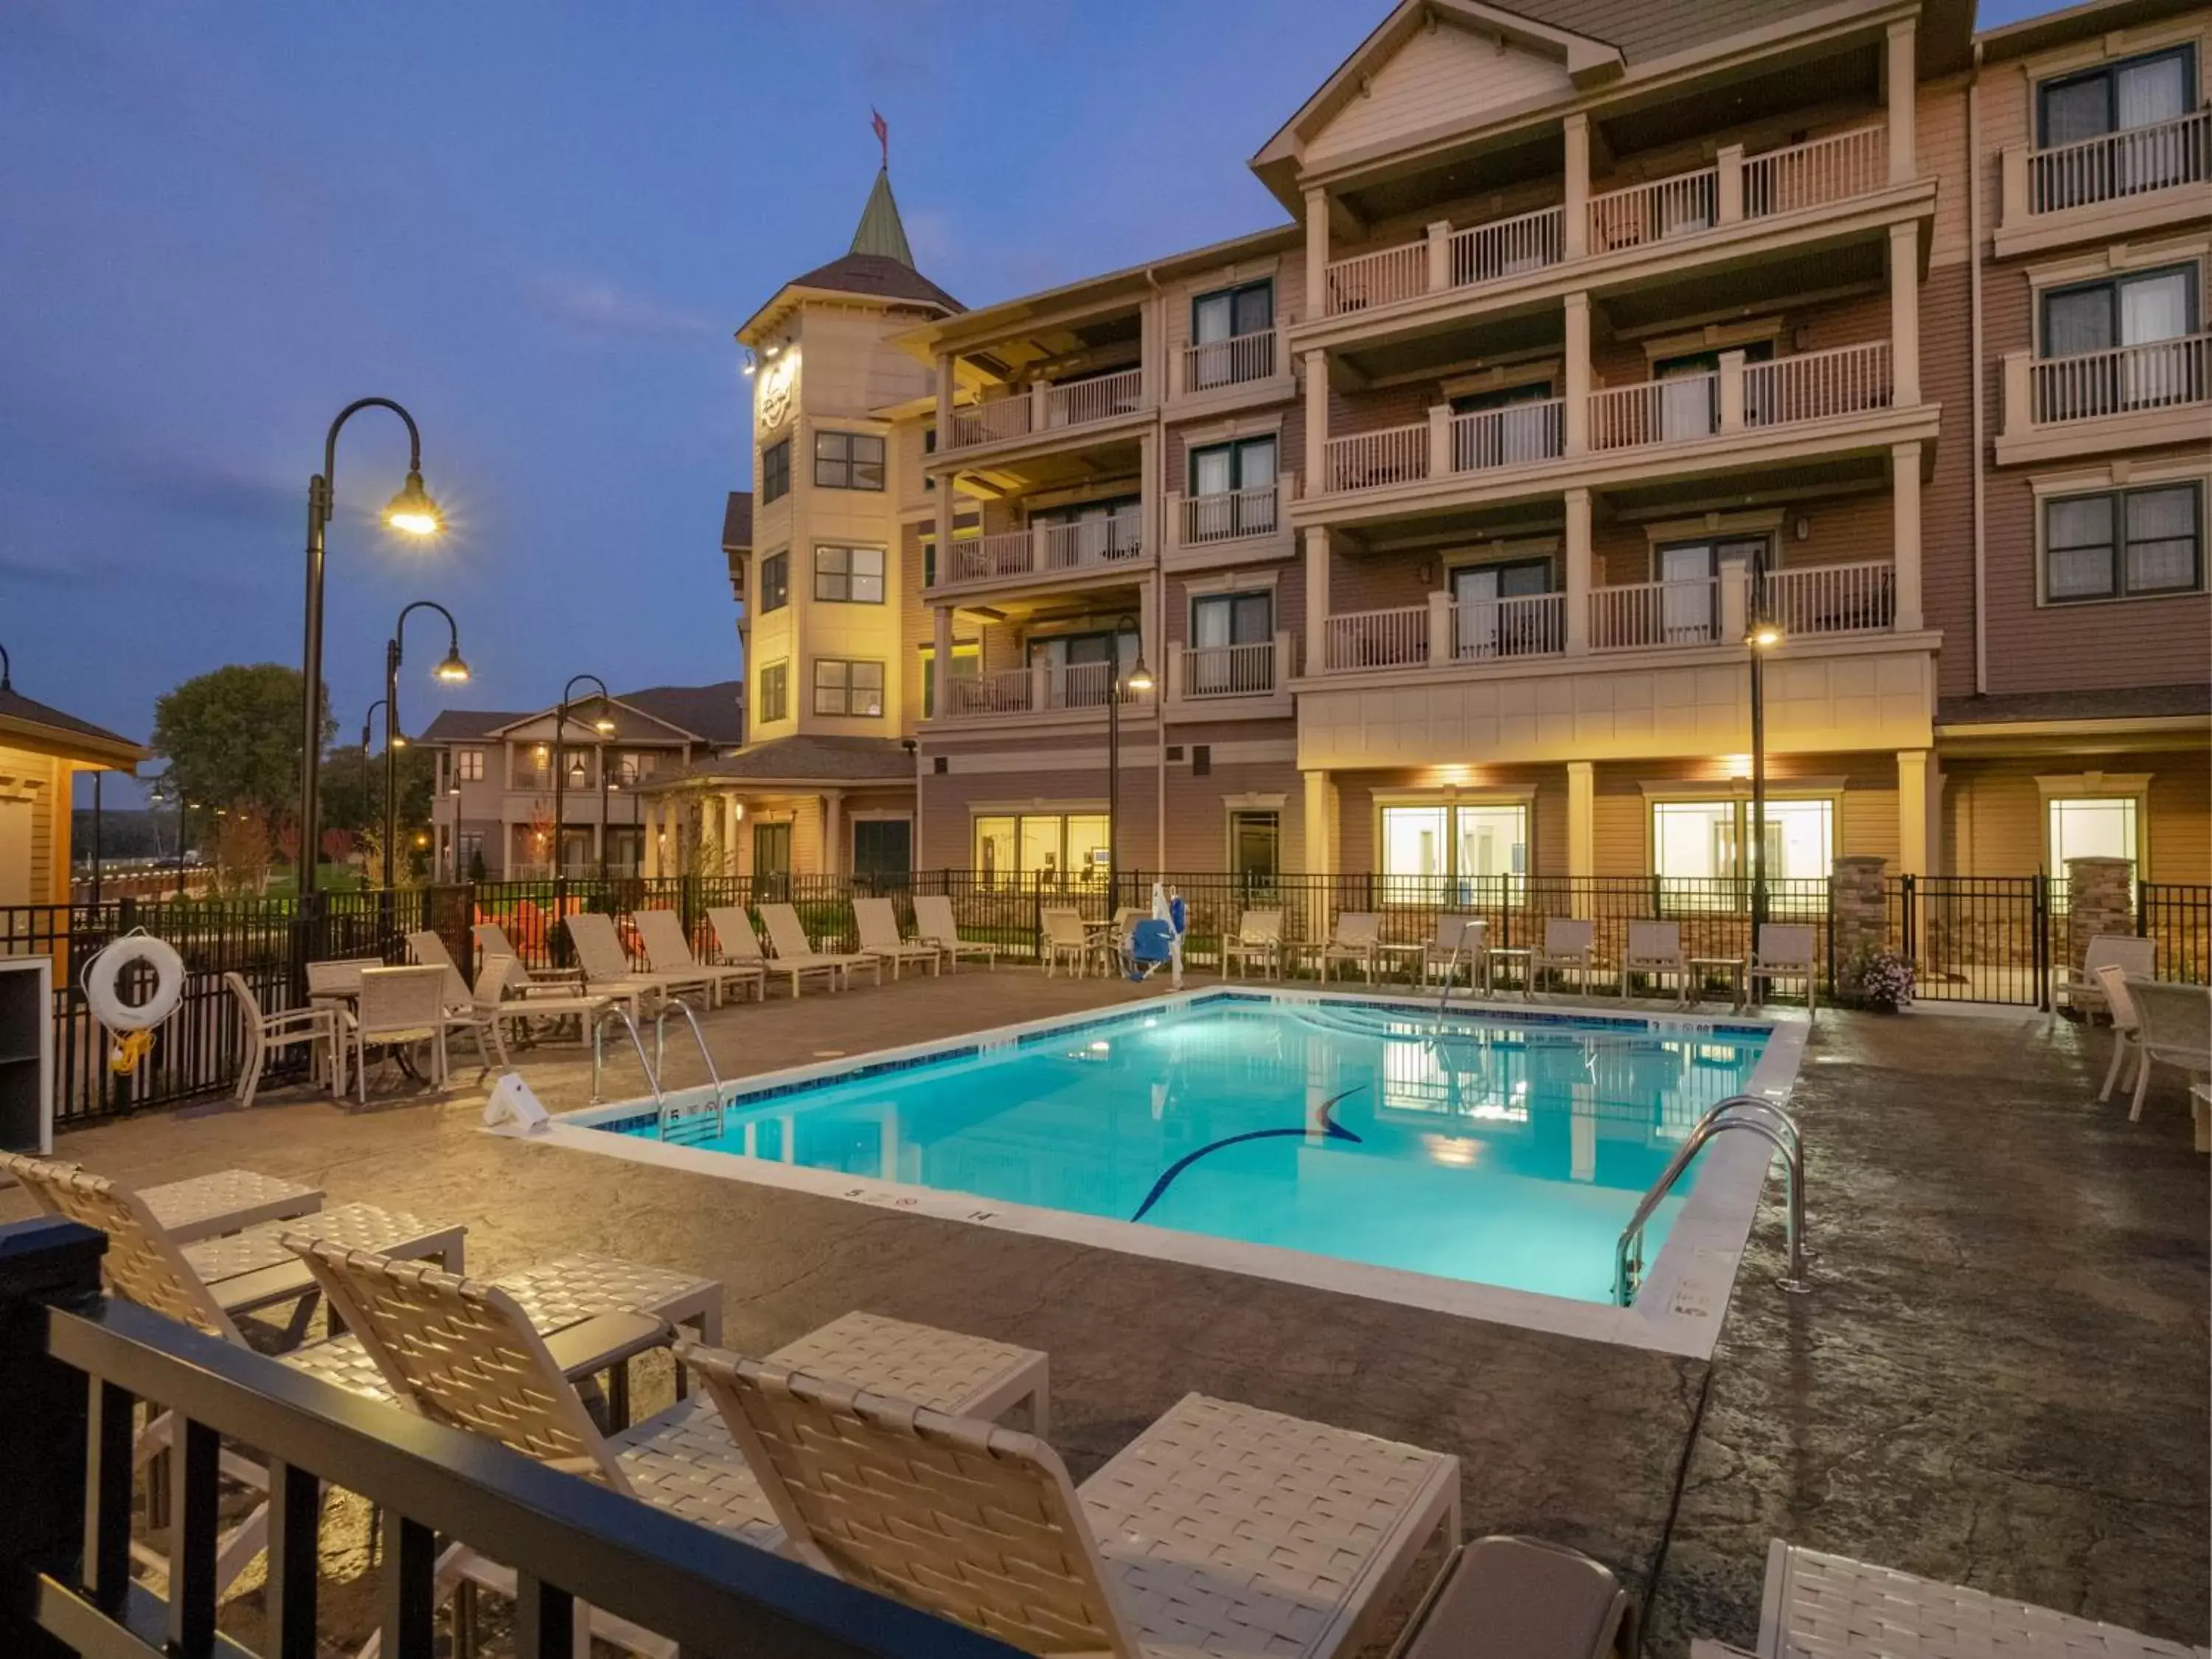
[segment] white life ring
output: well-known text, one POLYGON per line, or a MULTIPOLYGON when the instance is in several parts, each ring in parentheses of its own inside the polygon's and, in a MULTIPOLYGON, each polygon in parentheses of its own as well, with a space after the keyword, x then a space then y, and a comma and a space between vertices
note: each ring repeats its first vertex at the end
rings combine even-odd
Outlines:
POLYGON ((185 971, 181 957, 170 945, 149 934, 134 933, 112 943, 95 956, 84 969, 82 987, 88 1005, 100 1024, 112 1032, 125 1033, 159 1026, 177 1007, 183 992, 185 971), (155 971, 156 982, 152 994, 141 1005, 126 1004, 118 994, 119 980, 126 968, 142 963, 155 971))

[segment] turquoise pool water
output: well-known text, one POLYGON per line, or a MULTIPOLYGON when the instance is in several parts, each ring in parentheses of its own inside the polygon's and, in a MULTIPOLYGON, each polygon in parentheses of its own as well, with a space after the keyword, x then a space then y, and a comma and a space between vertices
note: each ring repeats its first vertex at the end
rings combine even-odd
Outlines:
MULTIPOLYGON (((1431 1017, 1371 1004, 1272 1002, 1220 997, 1102 1020, 739 1096, 727 1111, 684 1119, 670 1137, 687 1146, 975 1197, 1323 1255, 1349 1261, 1599 1303, 1611 1299, 1613 1243, 1635 1205, 1704 1109, 1743 1088, 1766 1040, 1763 1028, 1454 1016, 1439 1037, 1431 1017)), ((655 1139, 658 1120, 630 1115, 598 1127, 655 1139)), ((1680 1198, 1659 1212, 1646 1247, 1655 1258, 1680 1198)))

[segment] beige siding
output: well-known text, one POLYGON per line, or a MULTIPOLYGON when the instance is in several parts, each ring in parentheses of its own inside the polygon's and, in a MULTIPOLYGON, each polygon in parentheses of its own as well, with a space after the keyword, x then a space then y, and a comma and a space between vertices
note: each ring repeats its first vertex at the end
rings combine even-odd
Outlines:
POLYGON ((1474 119, 1486 109, 1516 105, 1550 95, 1565 100, 1573 91, 1563 62, 1452 27, 1443 26, 1417 30, 1306 146, 1306 163, 1313 167, 1449 121, 1474 119))
POLYGON ((1942 820, 1946 869, 1960 875, 2016 876, 2044 872, 2047 855, 2045 796, 2037 781, 2039 775, 2075 775, 2093 767, 2107 775, 2148 775, 2143 878, 2160 883, 2201 884, 2212 879, 2212 817, 2206 813, 2207 795, 2212 795, 2212 758, 2201 750, 2083 755, 2060 753, 1945 763, 1947 787, 1942 820))

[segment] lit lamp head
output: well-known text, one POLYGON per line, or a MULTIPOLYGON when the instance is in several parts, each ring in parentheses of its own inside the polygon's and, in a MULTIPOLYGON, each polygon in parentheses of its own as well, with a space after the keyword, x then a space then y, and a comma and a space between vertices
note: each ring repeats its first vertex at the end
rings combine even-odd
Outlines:
POLYGON ((386 522, 392 527, 412 536, 424 537, 435 534, 443 529, 442 515, 435 501, 428 494, 418 470, 410 470, 402 489, 393 497, 385 511, 386 522))
POLYGON ((1746 636, 1747 644, 1757 650, 1771 650, 1780 644, 1784 638, 1783 631, 1777 624, 1771 623, 1754 623, 1746 636))
POLYGON ((592 721, 593 729, 601 735, 612 735, 617 729, 615 720, 610 716, 603 714, 592 721))
POLYGON ((1154 690, 1155 680, 1139 652, 1136 661, 1122 683, 1127 690, 1139 694, 1147 694, 1154 690))
POLYGON ((408 740, 403 733, 395 732, 391 740, 391 745, 394 750, 402 749, 407 746, 408 740))
POLYGON ((442 683, 457 684, 467 682, 471 677, 471 671, 455 647, 449 647, 448 652, 434 671, 434 678, 442 683))

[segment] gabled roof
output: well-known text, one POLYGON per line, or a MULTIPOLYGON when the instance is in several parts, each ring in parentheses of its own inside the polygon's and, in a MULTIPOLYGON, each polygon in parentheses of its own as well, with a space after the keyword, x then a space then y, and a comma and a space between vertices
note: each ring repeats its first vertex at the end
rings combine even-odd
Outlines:
POLYGON ((790 304, 809 293, 846 294, 927 307, 942 313, 959 313, 962 303, 918 272, 885 168, 879 170, 846 254, 789 281, 737 331, 738 341, 750 344, 755 331, 767 327, 790 304))
POLYGON ((70 759, 129 769, 149 756, 150 750, 126 738, 17 693, 9 684, 0 683, 0 738, 12 734, 41 751, 59 754, 70 759))
POLYGON ((729 553, 749 551, 752 546, 754 497, 752 491, 732 491, 727 493, 721 544, 724 550, 729 553))
POLYGON ((879 170, 848 252, 890 258, 911 270, 915 261, 890 185, 886 166, 879 170))
MULTIPOLYGON (((726 681, 700 687, 664 686, 637 690, 607 700, 617 719, 617 739, 652 737, 665 741, 671 738, 687 738, 709 747, 731 746, 744 742, 743 681, 726 681)), ((556 715, 557 704, 533 711, 442 710, 416 740, 426 745, 489 740, 556 715)), ((588 711, 602 707, 602 699, 592 696, 576 700, 570 704, 570 725, 591 718, 588 711)))
POLYGON ((803 734, 757 743, 737 752, 700 760, 679 774, 659 775, 640 787, 643 793, 715 781, 765 787, 879 782, 913 783, 915 774, 915 760, 898 739, 803 734))

